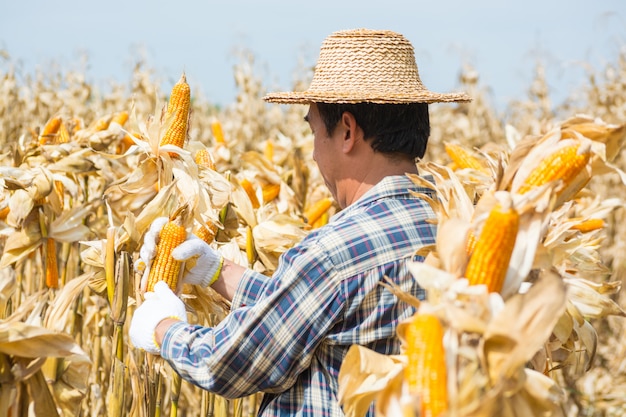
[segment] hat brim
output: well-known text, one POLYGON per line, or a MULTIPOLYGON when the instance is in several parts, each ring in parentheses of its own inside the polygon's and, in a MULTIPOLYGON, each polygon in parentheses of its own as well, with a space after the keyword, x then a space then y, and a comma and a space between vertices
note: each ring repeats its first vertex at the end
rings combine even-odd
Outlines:
POLYGON ((432 103, 471 102, 471 97, 464 93, 436 93, 428 91, 420 91, 413 94, 403 94, 395 95, 388 92, 377 96, 369 92, 365 94, 357 92, 342 92, 332 91, 328 92, 310 91, 305 91, 301 92, 276 92, 266 94, 263 98, 266 102, 286 104, 308 104, 316 102, 325 103, 339 103, 350 104, 363 103, 386 104, 432 103))

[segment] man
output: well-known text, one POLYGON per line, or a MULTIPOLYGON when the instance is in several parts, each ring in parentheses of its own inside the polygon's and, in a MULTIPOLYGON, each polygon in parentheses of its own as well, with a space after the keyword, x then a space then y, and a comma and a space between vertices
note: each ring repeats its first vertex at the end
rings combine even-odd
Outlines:
MULTIPOLYGON (((130 335, 135 346, 163 356, 184 379, 227 398, 243 397, 258 392, 265 393, 259 412, 263 415, 343 416, 337 397, 339 368, 351 344, 359 344, 384 354, 398 353, 397 323, 415 312, 411 307, 401 302, 381 284, 387 276, 406 292, 423 299, 423 293, 407 269, 407 263, 420 246, 434 243, 436 230, 431 221, 436 218, 427 203, 408 191, 431 192, 416 187, 406 174, 418 174, 416 160, 423 157, 430 131, 428 112, 428 103, 470 101, 465 94, 439 94, 428 91, 420 81, 411 44, 402 35, 392 32, 360 29, 333 33, 324 41, 311 85, 307 91, 269 94, 264 98, 267 102, 305 104, 310 106, 306 118, 314 137, 314 158, 327 186, 342 210, 325 226, 312 232, 300 243, 284 253, 273 276, 268 277, 230 262, 197 238, 184 243, 173 254, 180 259, 200 254, 196 267, 183 279, 188 283, 211 286, 232 302, 232 311, 218 326, 210 328, 187 324, 183 303, 161 282, 136 311, 131 324, 130 335)), ((157 223, 146 238, 142 256, 148 263, 154 250, 154 235, 162 225, 157 223)))

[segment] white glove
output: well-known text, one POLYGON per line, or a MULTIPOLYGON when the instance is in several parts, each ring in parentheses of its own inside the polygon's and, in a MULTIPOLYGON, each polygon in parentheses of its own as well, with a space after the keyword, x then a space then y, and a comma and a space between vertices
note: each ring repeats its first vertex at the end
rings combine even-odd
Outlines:
POLYGON ((174 318, 182 321, 187 322, 187 316, 184 303, 174 293, 164 281, 158 281, 154 287, 154 292, 148 292, 144 294, 145 301, 134 311, 129 330, 129 334, 132 344, 136 347, 153 354, 160 354, 160 346, 157 344, 155 330, 158 324, 163 320, 167 318, 174 318))
POLYGON ((223 256, 217 251, 213 249, 204 241, 193 234, 190 234, 185 242, 182 243, 172 251, 172 257, 177 260, 182 261, 187 261, 186 267, 189 266, 191 258, 197 257, 195 265, 187 270, 182 279, 183 283, 198 285, 205 287, 212 285, 219 277, 221 272, 224 261, 223 256))
MULTIPOLYGON (((190 261, 192 258, 197 257, 194 267, 189 267, 192 262, 188 262, 182 280, 183 283, 198 285, 205 287, 212 285, 219 277, 223 265, 224 259, 219 252, 215 251, 205 242, 193 234, 188 234, 187 240, 174 249, 172 253, 173 258, 180 261, 190 261)), ((152 223, 149 229, 145 234, 143 244, 140 249, 139 258, 135 265, 135 269, 139 272, 143 272, 140 287, 142 291, 146 290, 151 265, 156 253, 156 243, 161 229, 168 221, 168 217, 158 217, 152 223)))
POLYGON ((142 292, 146 290, 150 269, 156 253, 156 247, 159 234, 164 225, 169 221, 168 217, 157 217, 152 223, 149 229, 145 234, 143 242, 139 252, 139 257, 135 265, 135 270, 139 272, 143 272, 140 284, 140 288, 142 292))

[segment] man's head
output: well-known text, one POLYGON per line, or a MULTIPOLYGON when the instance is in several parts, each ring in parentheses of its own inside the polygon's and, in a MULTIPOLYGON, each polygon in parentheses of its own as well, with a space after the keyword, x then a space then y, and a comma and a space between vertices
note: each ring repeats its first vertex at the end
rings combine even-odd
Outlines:
POLYGON ((430 130, 427 104, 438 102, 466 102, 472 100, 464 93, 434 93, 425 88, 420 80, 412 45, 405 37, 395 32, 358 29, 336 32, 327 37, 322 46, 311 84, 306 91, 269 93, 263 98, 269 102, 291 104, 309 104, 309 112, 306 117, 314 136, 313 156, 328 187, 341 207, 348 206, 385 177, 417 172, 415 160, 424 156, 430 130))
POLYGON ((413 160, 424 157, 430 132, 428 105, 424 103, 396 104, 385 104, 385 105, 369 103, 347 104, 317 103, 318 110, 329 135, 331 135, 338 124, 344 112, 349 112, 353 114, 358 124, 363 130, 364 137, 374 151, 394 156, 404 156, 413 160))
POLYGON ((432 92, 425 88, 420 79, 412 45, 404 36, 396 32, 361 29, 337 31, 326 38, 322 45, 312 81, 307 90, 296 92, 280 92, 267 94, 264 98, 267 102, 302 104, 316 103, 330 135, 345 110, 352 113, 363 130, 366 139, 375 151, 387 154, 402 155, 414 159, 423 157, 430 131, 428 112, 428 104, 438 102, 466 102, 472 99, 464 93, 453 93, 445 94, 432 92))

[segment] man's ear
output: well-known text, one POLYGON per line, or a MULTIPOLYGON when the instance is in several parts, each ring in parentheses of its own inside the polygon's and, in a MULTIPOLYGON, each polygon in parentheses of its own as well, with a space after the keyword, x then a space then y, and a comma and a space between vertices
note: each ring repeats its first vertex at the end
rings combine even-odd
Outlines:
POLYGON ((342 151, 345 153, 349 153, 357 143, 358 139, 359 141, 358 134, 362 131, 358 125, 355 118, 353 114, 349 112, 343 112, 341 119, 341 125, 344 130, 343 138, 342 151))

